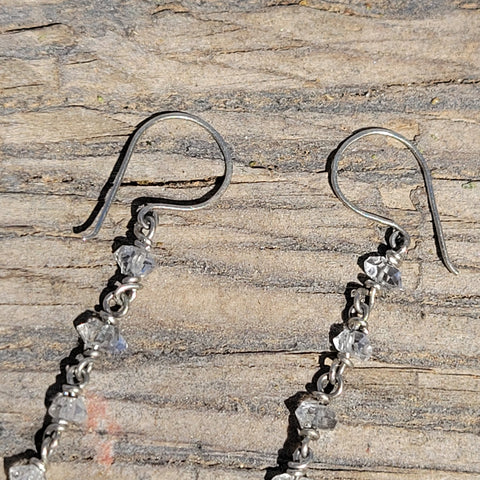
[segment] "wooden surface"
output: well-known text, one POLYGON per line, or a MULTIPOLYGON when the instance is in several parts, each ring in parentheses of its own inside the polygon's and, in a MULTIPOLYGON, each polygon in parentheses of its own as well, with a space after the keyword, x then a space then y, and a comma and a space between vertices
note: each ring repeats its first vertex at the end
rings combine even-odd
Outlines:
POLYGON ((1 179, 0 449, 6 466, 32 448, 62 363, 78 343, 73 321, 87 309, 92 309, 116 268, 111 253, 114 238, 125 235, 133 198, 148 196, 196 196, 222 168, 210 159, 216 149, 204 136, 180 123, 155 128, 141 143, 100 237, 84 244, 71 229, 86 222, 126 140, 137 124, 155 112, 180 109, 201 115, 222 133, 234 152, 235 168, 231 187, 217 205, 199 212, 161 214, 154 252, 159 266, 147 279, 122 328, 130 347, 125 354, 100 362, 86 395, 90 418, 85 428, 73 428, 64 436, 48 477, 53 480, 78 478, 164 480, 272 479, 279 457, 291 452, 294 428, 288 410, 318 370, 319 353, 329 349, 329 331, 341 322, 347 286, 358 280, 358 257, 376 250, 384 239, 384 230, 347 210, 332 194, 326 172, 327 157, 344 138, 358 128, 377 125, 393 128, 416 142, 430 165, 450 255, 462 274, 451 276, 437 258, 429 214, 416 163, 396 142, 364 141, 346 158, 340 183, 351 198, 379 213, 391 215, 412 234, 413 244, 402 269, 405 291, 380 298, 370 323, 373 358, 347 373, 346 393, 333 404, 340 423, 316 443, 312 478, 370 480, 472 480, 480 477, 480 253, 480 95, 480 4, 477 0, 433 1, 171 1, 3 0, 0 12, 1 86, 1 179))

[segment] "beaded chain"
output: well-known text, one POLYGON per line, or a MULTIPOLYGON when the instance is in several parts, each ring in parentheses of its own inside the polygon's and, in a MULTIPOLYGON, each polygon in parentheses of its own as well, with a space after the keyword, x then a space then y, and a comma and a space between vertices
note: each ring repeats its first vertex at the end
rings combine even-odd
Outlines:
POLYGON ((389 249, 384 256, 369 256, 364 263, 364 270, 368 277, 362 287, 353 291, 353 303, 348 312, 348 319, 342 332, 332 339, 336 354, 328 371, 320 376, 317 382, 317 389, 302 399, 295 411, 300 442, 288 464, 286 472, 275 476, 272 480, 295 480, 306 477, 308 468, 313 459, 313 452, 310 447, 310 443, 319 439, 321 430, 332 430, 337 424, 335 413, 329 406, 332 400, 342 394, 344 387, 344 373, 346 368, 353 368, 353 359, 368 360, 372 354, 372 349, 368 336, 368 319, 374 305, 376 296, 381 290, 398 288, 402 288, 401 277, 399 267, 407 250, 409 239, 402 238, 400 232, 396 231, 389 238, 389 249), (401 237, 401 246, 396 246, 401 237))
POLYGON ((75 326, 83 345, 83 352, 76 356, 76 363, 66 367, 66 382, 62 387, 62 391, 53 398, 48 411, 51 420, 44 430, 39 459, 33 457, 28 465, 13 465, 9 471, 9 480, 46 480, 46 471, 51 455, 58 446, 60 438, 70 425, 81 425, 87 420, 87 412, 83 396, 86 387, 90 381, 90 377, 94 364, 103 354, 117 354, 127 349, 127 344, 120 332, 118 320, 127 315, 131 302, 135 300, 138 290, 142 287, 141 280, 151 272, 156 265, 150 251, 157 224, 157 216, 155 212, 151 212, 135 223, 133 230, 135 238, 134 245, 123 245, 114 252, 114 256, 124 277, 121 282, 116 282, 116 289, 107 294, 103 301, 102 310, 89 316, 86 321, 75 326))

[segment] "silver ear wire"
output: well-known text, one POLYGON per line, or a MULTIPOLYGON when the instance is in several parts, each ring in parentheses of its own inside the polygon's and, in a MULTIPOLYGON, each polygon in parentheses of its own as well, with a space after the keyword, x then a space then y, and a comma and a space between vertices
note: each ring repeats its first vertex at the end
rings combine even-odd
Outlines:
POLYGON ((140 125, 129 140, 128 146, 123 158, 112 187, 107 196, 104 204, 101 210, 96 224, 92 232, 83 236, 83 240, 91 239, 97 235, 102 225, 124 177, 128 165, 136 145, 139 139, 146 130, 154 124, 160 121, 170 119, 177 119, 190 121, 199 125, 209 132, 216 142, 221 152, 225 165, 225 170, 220 184, 215 187, 209 197, 198 202, 187 205, 173 202, 165 203, 150 203, 142 207, 138 213, 138 220, 143 228, 149 228, 144 217, 149 213, 158 209, 164 209, 182 211, 189 211, 203 208, 212 203, 222 195, 228 186, 230 182, 233 170, 233 162, 227 144, 219 133, 208 123, 199 117, 185 112, 169 112, 154 115, 140 125))
POLYGON ((338 165, 346 149, 352 144, 364 137, 371 135, 383 135, 396 139, 407 147, 416 159, 419 165, 423 176, 435 232, 438 242, 443 263, 450 272, 456 274, 460 273, 451 262, 449 258, 446 246, 442 227, 434 195, 431 174, 425 159, 419 151, 411 142, 401 135, 393 131, 379 127, 374 127, 361 130, 348 138, 342 143, 335 153, 330 170, 330 180, 332 188, 337 196, 344 204, 355 212, 364 217, 378 222, 391 227, 400 232, 405 241, 404 246, 408 247, 410 242, 410 238, 406 230, 391 219, 364 210, 357 206, 347 199, 341 190, 338 183, 338 165))

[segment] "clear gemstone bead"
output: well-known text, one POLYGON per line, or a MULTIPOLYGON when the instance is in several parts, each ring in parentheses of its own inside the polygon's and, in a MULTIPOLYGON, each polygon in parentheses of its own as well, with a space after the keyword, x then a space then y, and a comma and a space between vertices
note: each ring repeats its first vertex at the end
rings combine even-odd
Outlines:
POLYGON ((144 249, 134 245, 123 245, 113 253, 120 268, 122 274, 135 277, 143 277, 149 274, 155 266, 155 262, 152 256, 144 249))
POLYGON ((346 329, 344 329, 340 334, 333 338, 333 343, 337 351, 344 353, 352 353, 353 349, 353 345, 355 337, 354 335, 354 331, 346 329))
POLYGON ((94 317, 90 317, 87 321, 83 323, 76 326, 77 331, 80 336, 84 342, 85 348, 92 348, 98 333, 102 327, 105 323, 98 318, 94 317))
POLYGON ((125 340, 121 335, 117 326, 108 324, 96 317, 91 317, 84 323, 77 326, 77 331, 82 339, 86 348, 93 348, 96 344, 101 349, 110 353, 119 353, 123 351, 127 348, 127 344, 125 340))
POLYGON ((276 476, 271 479, 273 480, 294 480, 294 477, 287 473, 283 473, 283 474, 276 475, 276 476))
POLYGON ((347 329, 344 329, 340 334, 333 338, 333 344, 338 351, 344 353, 349 353, 361 360, 368 360, 372 354, 372 348, 368 339, 368 335, 360 331, 355 331, 347 329))
POLYGON ((45 473, 36 466, 37 465, 31 464, 26 465, 22 465, 12 466, 9 470, 9 480, 46 480, 45 473))
POLYGON ((126 341, 122 335, 120 334, 118 334, 118 339, 115 345, 113 353, 120 353, 128 348, 128 345, 126 341))
POLYGON ((296 416, 301 429, 333 429, 337 422, 335 418, 335 414, 332 410, 316 401, 311 399, 307 399, 302 401, 295 411, 296 416))
POLYGON ((66 396, 60 393, 54 398, 48 410, 49 415, 55 420, 62 419, 72 423, 81 424, 87 419, 87 412, 84 401, 82 397, 74 397, 66 396))
POLYGON ((381 256, 371 256, 366 259, 364 263, 364 270, 367 275, 382 286, 402 288, 401 273, 399 269, 389 263, 385 257, 381 256))

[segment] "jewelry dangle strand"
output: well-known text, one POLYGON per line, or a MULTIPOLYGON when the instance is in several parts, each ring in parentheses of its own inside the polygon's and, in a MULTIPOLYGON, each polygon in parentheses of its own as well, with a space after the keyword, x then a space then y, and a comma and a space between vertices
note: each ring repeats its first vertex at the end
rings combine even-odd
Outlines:
POLYGON ((306 477, 309 464, 313 461, 313 452, 309 445, 320 438, 320 430, 332 430, 337 423, 334 411, 330 407, 331 402, 342 394, 344 390, 344 377, 346 369, 354 367, 354 360, 366 361, 372 356, 372 349, 368 335, 368 320, 374 306, 376 298, 380 291, 401 288, 401 277, 399 268, 406 252, 406 247, 397 245, 401 233, 397 231, 390 236, 389 243, 390 248, 384 256, 372 256, 366 259, 364 265, 365 272, 369 277, 360 288, 355 289, 352 293, 353 301, 348 313, 348 319, 341 333, 332 339, 337 354, 331 364, 328 371, 320 376, 317 382, 317 390, 310 392, 310 396, 302 400, 295 411, 300 439, 300 444, 294 452, 286 473, 275 476, 272 480, 294 480, 306 477))
POLYGON ((420 166, 424 179, 434 227, 440 250, 442 260, 449 271, 458 274, 457 270, 449 260, 437 207, 434 196, 430 172, 424 158, 415 146, 398 133, 382 128, 369 128, 357 132, 340 145, 334 157, 330 171, 330 181, 335 194, 348 207, 365 218, 379 222, 390 227, 392 232, 388 240, 388 249, 384 255, 369 256, 364 263, 364 271, 368 278, 364 281, 363 285, 352 292, 353 299, 343 331, 332 339, 336 354, 327 372, 322 374, 317 381, 317 390, 312 392, 300 402, 295 411, 300 442, 287 466, 286 472, 274 476, 272 480, 296 480, 307 477, 307 470, 313 459, 313 452, 309 444, 319 439, 321 430, 332 430, 336 424, 335 414, 329 404, 344 392, 344 375, 347 368, 353 368, 355 360, 366 361, 372 356, 372 349, 368 334, 369 318, 379 292, 402 288, 400 267, 410 244, 410 238, 405 229, 392 220, 363 210, 348 200, 340 189, 337 176, 339 162, 346 148, 363 137, 376 134, 391 137, 401 142, 412 152, 420 166))
POLYGON ((161 209, 189 211, 205 207, 215 201, 225 191, 231 180, 233 163, 228 147, 218 132, 210 125, 199 117, 183 112, 168 112, 154 115, 141 124, 132 136, 113 185, 99 215, 99 219, 92 233, 84 237, 85 240, 94 237, 99 231, 122 180, 137 141, 146 129, 158 121, 170 119, 185 120, 198 124, 212 136, 220 149, 225 165, 224 174, 208 194, 197 200, 187 202, 149 203, 140 209, 133 227, 134 244, 121 246, 113 253, 123 278, 115 284, 115 289, 106 295, 99 312, 89 314, 84 322, 75 326, 83 345, 83 352, 76 357, 75 363, 66 367, 66 382, 62 386, 62 391, 54 397, 48 409, 50 423, 44 428, 39 457, 31 458, 28 464, 11 466, 9 470, 9 480, 46 480, 46 471, 52 455, 59 444, 60 438, 70 425, 82 425, 88 416, 84 398, 84 390, 89 383, 94 364, 105 354, 119 353, 127 348, 127 344, 120 332, 119 320, 126 316, 133 301, 142 287, 141 281, 155 268, 155 262, 151 253, 152 241, 156 231, 158 222, 156 210, 161 209))

